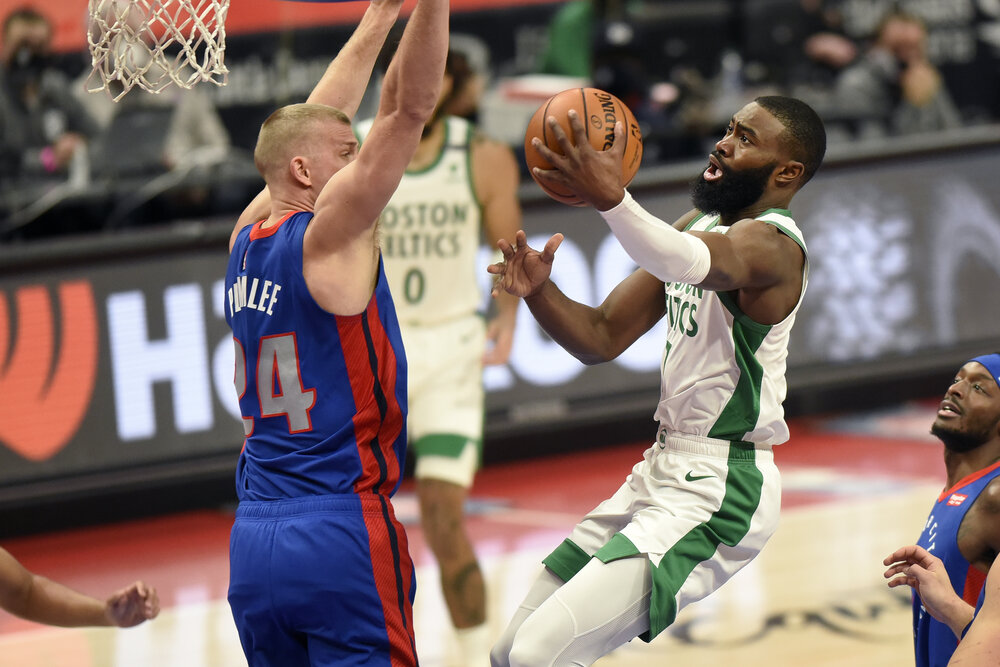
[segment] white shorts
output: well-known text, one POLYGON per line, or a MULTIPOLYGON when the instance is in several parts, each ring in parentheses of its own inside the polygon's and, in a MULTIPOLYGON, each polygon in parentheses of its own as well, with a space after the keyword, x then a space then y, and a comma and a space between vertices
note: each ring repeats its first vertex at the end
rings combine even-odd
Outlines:
POLYGON ((721 586, 759 553, 776 529, 780 510, 780 477, 770 446, 736 443, 673 433, 647 449, 617 492, 584 517, 567 539, 543 562, 566 582, 594 556, 606 562, 643 553, 651 561, 652 593, 650 604, 650 632, 641 636, 647 642, 672 623, 680 608, 703 598, 721 586))
POLYGON ((484 391, 482 377, 482 358, 486 343, 484 319, 478 315, 431 326, 400 324, 408 366, 408 433, 410 448, 416 458, 415 476, 419 479, 441 479, 469 489, 481 460, 484 408, 484 391))

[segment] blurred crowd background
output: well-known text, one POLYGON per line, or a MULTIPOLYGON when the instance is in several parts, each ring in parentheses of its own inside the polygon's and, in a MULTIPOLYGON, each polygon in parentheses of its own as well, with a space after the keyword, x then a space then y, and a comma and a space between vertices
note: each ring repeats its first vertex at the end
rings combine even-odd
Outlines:
MULTIPOLYGON (((644 130, 646 166, 704 158, 736 109, 759 94, 789 94, 811 102, 827 122, 832 144, 942 132, 1000 121, 1000 2, 994 0, 579 0, 512 3, 454 13, 454 48, 467 56, 467 92, 452 112, 475 119, 484 131, 522 151, 523 131, 529 116, 546 96, 573 85, 592 85, 615 93, 634 110, 644 130)), ((87 92, 91 67, 87 48, 56 48, 55 31, 45 3, 5 4, 0 62, 0 242, 15 243, 70 233, 106 232, 174 221, 234 217, 262 185, 250 158, 259 125, 277 105, 301 100, 352 29, 347 24, 231 34, 227 46, 228 86, 197 85, 190 91, 173 88, 155 96, 135 89, 116 103, 104 92, 87 92)), ((359 115, 374 113, 371 99, 359 115)))

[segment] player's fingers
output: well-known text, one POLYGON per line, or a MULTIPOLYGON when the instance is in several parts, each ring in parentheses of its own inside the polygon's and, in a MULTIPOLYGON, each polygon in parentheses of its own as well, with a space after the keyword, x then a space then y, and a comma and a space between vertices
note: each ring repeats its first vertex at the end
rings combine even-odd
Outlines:
POLYGON ((909 545, 897 549, 884 559, 884 564, 889 565, 890 563, 906 561, 910 559, 916 549, 920 549, 915 545, 909 545))
POLYGON ((531 141, 531 145, 541 157, 551 164, 557 164, 562 158, 562 156, 551 149, 543 143, 539 137, 533 137, 531 141))
POLYGON ((552 186, 568 186, 568 182, 566 177, 560 169, 542 169, 539 167, 533 167, 532 172, 533 176, 540 182, 544 184, 546 183, 552 186))
POLYGON ((913 587, 913 583, 905 576, 901 576, 896 578, 892 579, 887 582, 887 586, 890 588, 893 588, 905 585, 913 587))
POLYGON ((562 242, 564 238, 563 234, 559 233, 555 233, 546 243, 542 252, 542 260, 547 263, 551 263, 553 261, 554 255, 559 246, 562 242))
POLYGON ((587 135, 587 131, 584 125, 581 117, 575 109, 570 109, 567 113, 568 120, 573 134, 575 146, 589 146, 589 140, 587 135))
POLYGON ((617 156, 623 156, 626 144, 625 137, 625 127, 623 121, 616 121, 614 128, 614 140, 610 150, 617 156))
MULTIPOLYGON (((552 151, 548 151, 557 157, 553 159, 547 158, 552 164, 556 164, 562 156, 569 155, 575 147, 573 143, 559 124, 555 117, 549 116, 546 121, 552 134, 561 150, 561 156, 552 151)), ((572 110, 568 113, 573 114, 572 110)))
POLYGON ((502 238, 497 241, 497 247, 505 259, 508 258, 514 254, 514 249, 512 245, 508 240, 502 238))
POLYGON ((885 571, 883 576, 886 578, 889 578, 905 571, 906 564, 902 563, 896 563, 885 571))

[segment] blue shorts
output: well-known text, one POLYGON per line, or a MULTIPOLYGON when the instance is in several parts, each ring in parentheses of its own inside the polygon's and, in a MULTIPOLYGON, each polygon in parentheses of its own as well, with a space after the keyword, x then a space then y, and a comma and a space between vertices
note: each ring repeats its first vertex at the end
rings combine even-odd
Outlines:
POLYGON ((412 605, 415 592, 414 571, 403 526, 396 520, 389 498, 372 494, 348 494, 258 502, 240 502, 230 539, 230 582, 228 598, 249 666, 317 665, 406 667, 417 665, 413 630, 412 605))

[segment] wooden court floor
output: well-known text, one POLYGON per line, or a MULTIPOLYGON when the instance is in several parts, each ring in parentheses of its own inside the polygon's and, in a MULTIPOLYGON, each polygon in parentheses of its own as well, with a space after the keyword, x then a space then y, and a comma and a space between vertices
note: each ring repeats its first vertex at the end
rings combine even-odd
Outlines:
MULTIPOLYGON (((792 440, 775 451, 783 479, 783 511, 778 531, 758 558, 712 596, 682 611, 674 625, 649 644, 636 640, 600 660, 597 667, 635 667, 651 665, 770 667, 903 667, 912 664, 909 595, 886 588, 881 560, 895 548, 915 541, 944 479, 941 445, 927 434, 936 403, 911 403, 877 413, 794 420, 792 440)), ((10 540, 3 545, 31 569, 98 597, 139 577, 158 587, 164 609, 159 619, 134 629, 53 629, 29 623, 0 612, 0 665, 23 667, 224 667, 245 665, 225 597, 228 575, 227 548, 232 509, 224 508, 10 540)), ((478 476, 469 504, 470 526, 488 582, 491 630, 498 635, 540 567, 539 562, 584 512, 615 490, 646 445, 642 442, 488 467, 478 476)), ((396 499, 397 514, 406 522, 418 580, 415 622, 418 649, 423 667, 474 667, 459 663, 433 563, 419 529, 411 487, 406 484, 396 499)))

